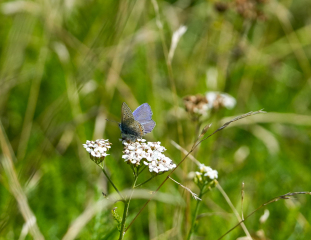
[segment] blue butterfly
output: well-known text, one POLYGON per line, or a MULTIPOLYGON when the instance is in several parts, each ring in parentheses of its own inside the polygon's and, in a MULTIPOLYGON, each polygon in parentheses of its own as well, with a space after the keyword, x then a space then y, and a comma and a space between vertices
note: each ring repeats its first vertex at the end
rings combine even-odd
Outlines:
POLYGON ((120 127, 122 137, 128 139, 133 140, 139 138, 140 138, 144 135, 152 131, 156 124, 152 119, 152 113, 153 115, 151 108, 148 103, 145 103, 141 105, 132 113, 131 109, 128 106, 125 102, 123 102, 122 107, 122 112, 121 123, 119 123, 119 129, 120 127))

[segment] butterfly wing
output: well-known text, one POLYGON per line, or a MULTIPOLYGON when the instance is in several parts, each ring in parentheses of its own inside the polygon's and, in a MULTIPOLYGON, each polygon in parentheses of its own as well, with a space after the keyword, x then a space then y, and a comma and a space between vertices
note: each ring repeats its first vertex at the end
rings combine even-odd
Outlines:
POLYGON ((140 124, 143 126, 144 130, 144 134, 146 134, 152 131, 156 124, 153 120, 150 120, 148 121, 140 124))
POLYGON ((122 115, 120 127, 122 134, 135 136, 136 137, 142 137, 144 134, 144 128, 139 122, 135 120, 133 114, 131 110, 125 102, 122 105, 122 115))
POLYGON ((133 112, 133 115, 134 119, 140 123, 143 126, 144 130, 144 134, 148 133, 152 131, 156 124, 152 119, 152 113, 153 115, 151 108, 148 103, 145 103, 141 105, 133 112))
POLYGON ((133 113, 133 115, 136 121, 151 120, 152 114, 153 114, 151 110, 151 108, 148 103, 145 103, 143 104, 138 107, 137 108, 133 113))
POLYGON ((123 102, 122 107, 121 122, 121 124, 132 122, 134 121, 134 118, 133 114, 131 110, 125 102, 123 102))

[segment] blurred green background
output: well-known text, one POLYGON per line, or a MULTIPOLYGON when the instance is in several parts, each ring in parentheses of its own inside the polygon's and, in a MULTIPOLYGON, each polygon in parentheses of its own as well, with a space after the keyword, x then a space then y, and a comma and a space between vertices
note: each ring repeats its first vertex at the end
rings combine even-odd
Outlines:
MULTIPOLYGON (((172 139, 189 151, 195 138, 196 125, 184 109, 183 96, 204 94, 208 91, 219 91, 228 93, 236 98, 238 104, 231 110, 220 110, 203 124, 213 123, 209 132, 216 130, 225 120, 244 113, 263 109, 269 113, 252 116, 245 121, 240 121, 202 143, 195 155, 198 160, 219 172, 219 182, 241 215, 241 185, 244 181, 244 216, 272 198, 289 192, 310 190, 311 80, 311 2, 307 0, 246 0, 224 1, 191 0, 167 1, 144 0, 134 1, 126 0, 112 1, 35 0, 31 1, 1 1, 0 6, 0 93, 1 132, 0 199, 0 239, 46 239, 71 239, 68 232, 73 231, 77 239, 116 239, 119 233, 110 212, 114 206, 121 216, 123 204, 111 202, 87 217, 88 210, 104 199, 102 192, 110 194, 115 192, 97 166, 89 158, 82 145, 86 140, 109 139, 113 144, 105 163, 108 171, 116 185, 123 190, 131 186, 133 178, 130 168, 122 159, 122 145, 119 141, 120 131, 117 125, 104 119, 120 121, 122 102, 126 102, 132 110, 147 101, 153 110, 153 118, 157 124, 152 133, 145 137, 150 141, 160 141, 167 149, 166 154, 177 164, 184 155, 170 143, 172 139), (167 58, 173 34, 183 24, 188 29, 180 39, 171 62, 167 58), (85 223, 81 227, 72 229, 71 224, 78 219, 85 223)), ((195 200, 173 181, 167 181, 160 191, 167 197, 150 203, 126 233, 125 239, 184 239, 188 231, 195 200)), ((265 223, 259 221, 265 209, 257 212, 244 223, 254 239, 311 239, 311 196, 301 195, 290 200, 280 201, 266 206, 270 213, 265 223)), ((203 198, 195 239, 217 239, 238 222, 227 202, 218 190, 214 190, 203 198)), ((197 188, 187 177, 188 173, 195 170, 195 165, 188 159, 172 177, 195 192, 197 188)), ((129 221, 133 218, 147 199, 136 198, 130 204, 129 221)), ((150 191, 155 190, 164 178, 164 174, 149 182, 144 188, 150 191)), ((223 239, 235 239, 246 235, 239 226, 223 239)), ((140 182, 149 177, 147 172, 141 176, 140 182)))

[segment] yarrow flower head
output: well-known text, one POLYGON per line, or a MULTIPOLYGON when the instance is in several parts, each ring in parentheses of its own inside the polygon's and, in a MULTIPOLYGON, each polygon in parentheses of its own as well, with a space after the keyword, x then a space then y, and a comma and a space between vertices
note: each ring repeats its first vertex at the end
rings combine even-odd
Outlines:
POLYGON ((196 171, 195 173, 194 182, 200 187, 204 185, 211 184, 217 182, 215 181, 218 177, 218 172, 209 167, 204 165, 205 164, 200 164, 199 167, 199 171, 196 171))
POLYGON ((92 160, 97 164, 101 163, 105 158, 105 157, 110 154, 105 153, 111 148, 111 144, 107 138, 107 140, 103 139, 99 139, 95 141, 91 141, 87 140, 85 145, 84 143, 83 146, 90 155, 91 160, 92 160))
POLYGON ((205 117, 209 115, 212 109, 213 110, 217 110, 221 108, 233 109, 232 108, 236 105, 236 101, 235 98, 230 95, 226 93, 218 92, 214 91, 210 91, 205 94, 205 96, 199 95, 201 94, 187 96, 183 98, 184 103, 186 111, 190 114, 192 120, 196 121, 200 119, 200 117, 205 117))
POLYGON ((212 109, 218 110, 219 108, 223 108, 232 109, 236 104, 236 99, 230 95, 226 93, 223 93, 215 91, 211 91, 206 93, 206 100, 207 98, 209 108, 212 109))
POLYGON ((209 106, 206 97, 199 94, 195 95, 193 95, 184 97, 183 99, 186 111, 189 113, 192 119, 193 120, 197 120, 202 116, 206 116, 208 112, 209 106))
POLYGON ((160 174, 175 168, 176 166, 170 158, 166 157, 163 153, 166 149, 162 146, 160 142, 148 142, 144 139, 137 139, 135 142, 123 140, 124 149, 122 157, 128 164, 132 164, 134 167, 138 167, 143 164, 148 166, 150 172, 152 173, 160 174))

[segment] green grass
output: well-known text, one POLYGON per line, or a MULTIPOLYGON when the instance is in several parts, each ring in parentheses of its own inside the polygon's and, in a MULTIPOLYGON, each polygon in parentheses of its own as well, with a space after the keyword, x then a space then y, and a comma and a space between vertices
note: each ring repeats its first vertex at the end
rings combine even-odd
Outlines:
MULTIPOLYGON (((237 105, 233 110, 221 110, 204 124, 214 123, 208 133, 220 127, 222 119, 265 108, 268 113, 249 117, 246 122, 241 121, 204 141, 194 155, 198 160, 219 172, 219 182, 241 215, 241 183, 245 183, 244 216, 272 198, 289 192, 310 191, 311 81, 310 9, 311 2, 307 0, 287 1, 252 1, 265 16, 265 20, 244 18, 237 11, 237 3, 227 0, 228 8, 224 13, 216 12, 213 1, 158 1, 159 15, 154 10, 154 1, 48 1, 5 1, 0 4, 0 112, 1 116, 0 219, 0 239, 34 239, 36 235, 23 228, 28 204, 35 217, 39 230, 46 239, 62 239, 74 221, 87 209, 103 198, 102 191, 110 196, 116 193, 97 166, 90 160, 82 145, 87 140, 106 138, 113 144, 105 163, 108 173, 120 190, 130 188, 133 180, 131 169, 122 159, 122 145, 119 141, 120 131, 116 123, 105 122, 105 118, 120 121, 122 101, 127 103, 132 110, 144 102, 151 104, 156 127, 146 138, 151 141, 160 141, 167 149, 166 154, 177 164, 184 155, 170 143, 172 139, 189 151, 194 141, 195 125, 184 110, 182 97, 215 90, 229 93, 237 99, 237 105), (172 34, 182 25, 187 26, 187 30, 178 43, 171 65, 167 63, 166 57, 171 45, 172 34), (241 147, 247 152, 245 159, 236 154, 241 147), (158 29, 156 18, 163 24, 163 29, 158 29)), ((159 191, 167 196, 150 202, 125 235, 125 239, 186 239, 196 201, 174 182, 168 181, 159 191)), ((265 209, 259 210, 244 223, 253 237, 261 230, 268 239, 310 239, 311 196, 300 195, 290 200, 281 200, 266 206, 271 215, 263 225, 258 221, 265 209)), ((199 214, 209 213, 199 219, 195 239, 217 239, 238 222, 221 193, 215 189, 203 197, 199 214)), ((112 207, 122 216, 123 204, 110 202, 101 211, 97 211, 78 232, 77 239, 118 239, 118 230, 111 214, 112 207)), ((172 177, 195 192, 199 189, 187 178, 188 173, 195 170, 195 165, 188 158, 172 177)), ((127 224, 134 218, 147 199, 138 197, 131 202, 127 224)), ((143 189, 154 191, 165 178, 164 174, 147 183, 143 189)), ((223 239, 235 239, 245 235, 240 226, 223 239)), ((147 172, 140 177, 139 183, 150 176, 147 172)))

